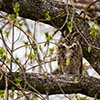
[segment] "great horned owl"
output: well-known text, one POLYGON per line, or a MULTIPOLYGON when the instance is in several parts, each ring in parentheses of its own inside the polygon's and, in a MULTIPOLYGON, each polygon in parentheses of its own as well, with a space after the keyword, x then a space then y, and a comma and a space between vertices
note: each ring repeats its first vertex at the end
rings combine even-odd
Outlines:
POLYGON ((78 41, 74 33, 72 34, 69 35, 69 34, 65 37, 62 36, 60 39, 59 43, 58 41, 57 50, 57 58, 58 62, 59 70, 61 73, 72 74, 80 75, 82 68, 82 51, 81 46, 78 41))

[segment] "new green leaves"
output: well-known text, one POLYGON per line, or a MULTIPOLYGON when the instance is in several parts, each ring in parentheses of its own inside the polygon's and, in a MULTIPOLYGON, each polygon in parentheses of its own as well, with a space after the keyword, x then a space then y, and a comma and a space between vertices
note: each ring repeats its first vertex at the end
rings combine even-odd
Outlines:
POLYGON ((4 90, 0 90, 0 97, 1 99, 4 95, 5 91, 4 90))
POLYGON ((13 3, 13 10, 17 18, 19 16, 20 6, 20 5, 17 1, 14 5, 13 3))
POLYGON ((5 61, 7 57, 6 58, 7 54, 7 53, 5 49, 4 48, 0 48, 0 58, 4 61, 5 61))
POLYGON ((92 49, 92 46, 90 44, 88 47, 88 52, 90 53, 92 49))
POLYGON ((10 34, 11 30, 5 30, 4 35, 5 33, 5 35, 7 38, 10 34))
POLYGON ((47 45, 49 45, 49 41, 52 39, 52 35, 51 35, 47 32, 43 33, 45 34, 46 42, 47 45))
POLYGON ((94 38, 96 38, 97 34, 100 33, 100 28, 97 27, 97 22, 98 21, 94 20, 93 25, 89 28, 91 36, 94 38))
POLYGON ((51 17, 48 11, 45 13, 45 19, 46 21, 50 21, 51 19, 51 17))
POLYGON ((70 65, 70 58, 68 58, 70 57, 66 58, 66 64, 67 66, 70 65))
POLYGON ((17 2, 13 4, 13 9, 14 13, 12 14, 7 14, 8 19, 11 20, 15 20, 19 15, 20 8, 20 4, 17 2))
POLYGON ((72 32, 72 22, 70 21, 67 22, 67 27, 70 33, 72 32))

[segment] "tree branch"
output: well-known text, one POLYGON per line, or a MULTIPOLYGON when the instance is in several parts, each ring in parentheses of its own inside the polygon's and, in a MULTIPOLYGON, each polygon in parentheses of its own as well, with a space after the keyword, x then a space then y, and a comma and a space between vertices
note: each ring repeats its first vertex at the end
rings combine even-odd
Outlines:
MULTIPOLYGON (((12 89, 13 86, 16 90, 21 90, 21 88, 25 88, 23 89, 27 91, 30 90, 36 92, 35 89, 41 93, 41 94, 45 94, 48 93, 49 95, 56 94, 64 94, 62 93, 68 94, 75 93, 81 93, 87 95, 91 97, 94 97, 97 93, 97 97, 100 98, 100 80, 92 77, 84 77, 80 78, 80 76, 78 76, 76 77, 80 79, 80 80, 76 82, 70 81, 69 82, 70 77, 72 79, 74 80, 74 77, 72 78, 70 76, 64 77, 66 76, 56 76, 52 75, 52 76, 50 75, 46 76, 39 74, 33 73, 35 74, 29 73, 24 74, 22 73, 11 73, 13 74, 9 73, 7 77, 8 77, 8 88, 11 89, 12 89), (17 83, 16 79, 19 79, 20 85, 17 83), (63 93, 62 92, 61 89, 63 90, 63 93)), ((5 88, 5 78, 3 77, 1 81, 0 79, 0 89, 4 90, 5 88)))
MULTIPOLYGON (((74 6, 79 9, 85 9, 86 8, 88 3, 87 4, 85 3, 86 4, 82 3, 73 3, 74 6)), ((90 7, 88 11, 91 11, 100 12, 100 8, 99 8, 94 5, 90 7)), ((71 4, 68 5, 73 6, 71 4)))

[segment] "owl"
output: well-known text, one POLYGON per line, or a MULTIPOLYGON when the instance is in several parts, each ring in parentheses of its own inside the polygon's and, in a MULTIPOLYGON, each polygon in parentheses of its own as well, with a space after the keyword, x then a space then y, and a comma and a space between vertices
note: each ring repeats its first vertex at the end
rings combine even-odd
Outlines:
POLYGON ((57 45, 57 55, 58 69, 60 73, 72 74, 79 75, 81 74, 82 68, 82 56, 83 58, 82 53, 82 49, 80 43, 78 41, 76 33, 75 34, 73 33, 74 34, 69 34, 63 37, 62 35, 57 45))

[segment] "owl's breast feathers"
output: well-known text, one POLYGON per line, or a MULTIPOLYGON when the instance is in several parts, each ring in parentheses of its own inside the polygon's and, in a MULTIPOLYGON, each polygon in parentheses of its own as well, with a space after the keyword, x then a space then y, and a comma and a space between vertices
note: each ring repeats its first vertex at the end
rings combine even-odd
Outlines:
POLYGON ((62 73, 71 74, 75 74, 79 75, 81 73, 82 67, 82 51, 81 46, 78 41, 73 39, 74 40, 70 40, 67 38, 61 37, 60 41, 58 42, 57 49, 57 55, 58 65, 60 68, 60 72, 62 73))

